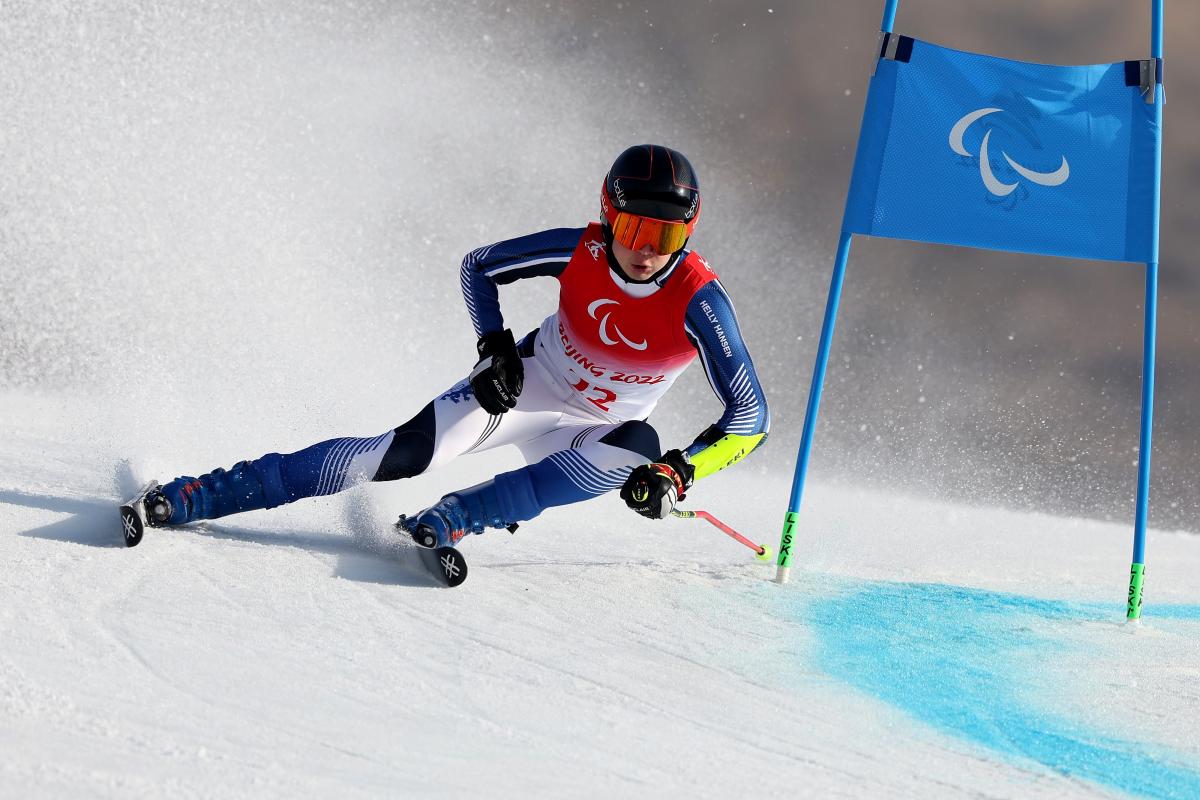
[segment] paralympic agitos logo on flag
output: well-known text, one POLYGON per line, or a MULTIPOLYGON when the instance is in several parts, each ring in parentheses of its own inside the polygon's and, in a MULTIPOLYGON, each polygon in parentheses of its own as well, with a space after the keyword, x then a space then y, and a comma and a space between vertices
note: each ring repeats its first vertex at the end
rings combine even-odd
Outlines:
POLYGON ((1149 105, 1135 79, 1145 72, 1142 61, 1067 67, 1024 63, 950 49, 912 39, 911 51, 881 59, 869 87, 842 227, 849 233, 1017 252, 1135 262, 1157 259, 1152 198, 1157 197, 1161 130, 1159 101, 1149 105))
POLYGON ((1044 187, 1056 187, 1066 182, 1070 176, 1070 166, 1065 154, 1055 154, 1060 161, 1057 165, 1041 164, 1042 169, 1035 169, 1018 161, 1000 144, 993 143, 991 136, 999 131, 1004 142, 1018 143, 1012 139, 1023 140, 1032 150, 1045 152, 1045 147, 1031 124, 1031 119, 1041 116, 1025 101, 1019 101, 1009 106, 1026 106, 1026 114, 1019 114, 1002 107, 986 107, 973 110, 960 117, 951 128, 948 139, 950 150, 962 157, 962 163, 978 170, 980 179, 987 192, 986 201, 1011 210, 1030 195, 1029 184, 1044 187), (982 132, 982 138, 978 140, 978 152, 973 154, 967 145, 966 138, 973 129, 982 132))

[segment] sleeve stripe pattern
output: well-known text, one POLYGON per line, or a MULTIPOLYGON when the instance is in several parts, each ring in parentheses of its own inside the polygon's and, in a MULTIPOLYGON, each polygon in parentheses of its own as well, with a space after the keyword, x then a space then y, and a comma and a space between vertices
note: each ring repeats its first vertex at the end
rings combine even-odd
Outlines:
POLYGON ((695 345, 710 386, 725 405, 725 412, 716 424, 724 433, 748 436, 767 432, 769 425, 767 404, 741 333, 733 305, 719 281, 711 281, 700 289, 691 300, 685 320, 685 332, 695 345))
POLYGON ((555 229, 477 248, 464 258, 460 271, 460 283, 466 306, 477 335, 504 328, 499 306, 498 286, 528 277, 558 275, 570 260, 578 243, 581 231, 575 229, 555 229))
POLYGON ((632 471, 632 467, 624 467, 607 471, 601 471, 575 450, 565 450, 549 455, 548 459, 563 472, 570 481, 583 491, 591 495, 599 495, 621 486, 632 471))
POLYGON ((477 335, 482 336, 484 332, 477 309, 475 299, 476 292, 473 286, 475 273, 472 267, 472 259, 469 255, 464 261, 460 273, 460 282, 463 295, 472 323, 477 335))
POLYGON ((728 434, 748 435, 759 432, 757 424, 760 411, 760 403, 743 362, 731 383, 731 388, 734 398, 734 408, 736 409, 723 429, 728 434))
POLYGON ((566 259, 564 259, 562 254, 552 257, 528 260, 515 263, 504 267, 491 268, 481 271, 488 276, 492 277, 506 273, 512 270, 548 263, 562 263, 564 260, 569 260, 571 253, 566 253, 566 259))

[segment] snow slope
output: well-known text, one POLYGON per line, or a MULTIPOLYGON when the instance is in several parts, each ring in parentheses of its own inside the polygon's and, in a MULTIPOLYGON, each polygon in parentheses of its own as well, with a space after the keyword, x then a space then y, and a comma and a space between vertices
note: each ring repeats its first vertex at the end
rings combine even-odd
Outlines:
MULTIPOLYGON (((1121 607, 1129 534, 1124 526, 934 503, 818 485, 805 505, 801 567, 783 588, 736 543, 698 521, 643 522, 610 498, 546 515, 512 535, 498 531, 467 542, 473 576, 459 591, 433 587, 388 522, 441 489, 416 482, 361 487, 343 495, 150 536, 136 550, 122 548, 114 503, 128 471, 105 445, 80 441, 67 422, 88 412, 78 399, 9 392, 0 396, 0 537, 8 554, 0 578, 0 797, 575 796, 1200 797, 1200 747, 1194 722, 1200 707, 1200 607, 1194 595, 1200 539, 1187 533, 1151 532, 1145 621, 1124 625, 1121 607)), ((707 507, 760 540, 774 541, 788 484, 746 471, 713 478, 707 507)), ((441 476, 447 487, 466 472, 441 476)))

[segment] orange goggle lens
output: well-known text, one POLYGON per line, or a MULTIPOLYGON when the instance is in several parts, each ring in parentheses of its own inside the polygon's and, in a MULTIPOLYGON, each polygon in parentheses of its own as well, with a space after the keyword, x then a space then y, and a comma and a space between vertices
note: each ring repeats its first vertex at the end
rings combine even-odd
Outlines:
POLYGON ((633 251, 639 251, 648 244, 659 255, 674 253, 683 247, 689 236, 688 224, 681 222, 667 221, 638 216, 618 211, 611 225, 614 240, 633 251))

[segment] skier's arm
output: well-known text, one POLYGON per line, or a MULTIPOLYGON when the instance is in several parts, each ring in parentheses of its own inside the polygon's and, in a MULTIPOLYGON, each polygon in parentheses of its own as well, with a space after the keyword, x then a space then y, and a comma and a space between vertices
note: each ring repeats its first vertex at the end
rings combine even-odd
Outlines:
POLYGON ((696 347, 710 384, 725 406, 725 412, 717 422, 701 433, 685 451, 695 469, 694 479, 698 480, 736 463, 765 442, 770 422, 767 402, 739 328, 732 302, 719 282, 714 280, 702 287, 690 301, 685 318, 687 335, 696 347))
POLYGON ((499 308, 498 286, 524 278, 539 276, 557 277, 563 272, 585 229, 560 228, 548 230, 504 241, 472 251, 463 260, 460 272, 461 284, 465 302, 477 336, 481 337, 504 329, 503 317, 499 308))
POLYGON ((738 462, 765 441, 769 425, 769 413, 764 395, 740 332, 731 302, 719 282, 714 280, 702 287, 689 303, 685 319, 686 332, 699 354, 712 388, 725 405, 725 412, 719 420, 699 435, 685 451, 670 450, 662 454, 656 462, 635 467, 621 488, 621 498, 637 513, 650 518, 666 518, 694 482, 738 462))

